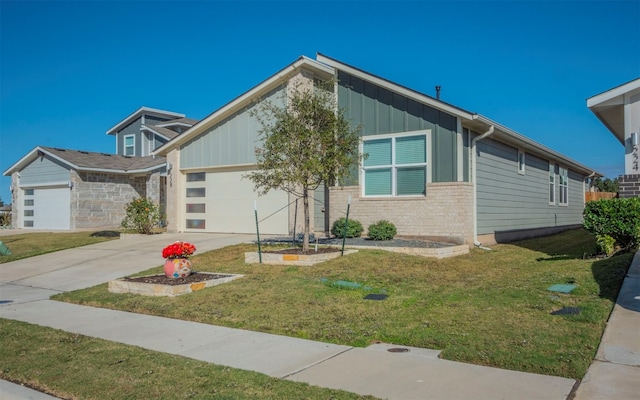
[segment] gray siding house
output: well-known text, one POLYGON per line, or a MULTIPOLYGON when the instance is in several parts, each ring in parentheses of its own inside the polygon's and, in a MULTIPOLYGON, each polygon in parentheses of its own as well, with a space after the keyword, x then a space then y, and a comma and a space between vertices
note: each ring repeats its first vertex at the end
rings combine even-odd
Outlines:
POLYGON ((188 119, 182 114, 142 107, 110 129, 107 133, 116 137, 116 154, 111 154, 38 146, 5 171, 3 175, 12 177, 12 224, 13 228, 64 230, 91 228, 101 229, 119 227, 124 215, 124 205, 136 197, 147 197, 164 207, 166 158, 150 155, 155 148, 177 136, 197 121, 188 119))
POLYGON ((286 234, 301 230, 301 218, 295 214, 295 199, 283 192, 273 191, 262 197, 256 196, 253 185, 242 176, 255 168, 255 148, 260 146, 259 127, 250 113, 256 99, 280 100, 289 88, 301 84, 311 87, 314 81, 335 78, 337 82, 335 92, 340 107, 345 109, 351 123, 362 126, 361 151, 369 155, 362 165, 356 167, 351 178, 330 188, 317 190, 313 207, 315 232, 325 232, 332 222, 343 216, 347 203, 351 198, 351 217, 360 220, 365 227, 381 219, 388 219, 397 226, 399 235, 419 236, 461 243, 492 243, 548 233, 577 226, 582 222, 585 178, 600 175, 577 162, 485 117, 389 81, 318 53, 316 60, 302 57, 208 116, 199 123, 157 149, 154 154, 165 156, 174 167, 167 173, 174 185, 167 192, 168 229, 172 231, 255 232, 254 207, 267 218, 260 223, 260 232, 286 234))

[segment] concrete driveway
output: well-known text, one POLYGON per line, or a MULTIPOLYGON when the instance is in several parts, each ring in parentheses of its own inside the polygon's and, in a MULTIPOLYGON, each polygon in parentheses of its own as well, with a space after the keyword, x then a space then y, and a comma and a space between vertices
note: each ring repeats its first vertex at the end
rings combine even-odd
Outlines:
POLYGON ((48 299, 53 294, 90 287, 164 264, 161 252, 166 245, 179 240, 188 241, 195 244, 199 253, 253 240, 254 235, 234 234, 189 233, 167 233, 154 235, 128 235, 116 240, 75 248, 15 261, 10 263, 0 264, 0 304, 19 303, 48 299))

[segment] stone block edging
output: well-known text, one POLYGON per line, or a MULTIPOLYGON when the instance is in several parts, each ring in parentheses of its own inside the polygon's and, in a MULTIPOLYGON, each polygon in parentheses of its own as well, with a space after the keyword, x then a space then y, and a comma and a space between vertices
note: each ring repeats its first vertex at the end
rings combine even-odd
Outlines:
POLYGON ((244 276, 240 274, 226 274, 216 273, 198 272, 198 274, 205 274, 218 276, 225 275, 225 277, 212 279, 200 282, 181 284, 183 285, 168 285, 156 284, 128 281, 123 278, 115 280, 109 281, 108 286, 109 292, 116 293, 129 293, 150 296, 164 296, 173 297, 204 289, 210 287, 230 282, 244 276))

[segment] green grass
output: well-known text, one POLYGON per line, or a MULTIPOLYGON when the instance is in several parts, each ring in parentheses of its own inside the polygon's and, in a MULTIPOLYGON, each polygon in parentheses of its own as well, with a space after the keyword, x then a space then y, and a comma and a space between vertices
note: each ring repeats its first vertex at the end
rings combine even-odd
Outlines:
POLYGON ((146 350, 140 348, 24 323, 0 319, 0 378, 20 383, 61 398, 70 399, 212 399, 373 399, 338 390, 325 389, 304 384, 276 379, 262 374, 219 366, 183 357, 146 350))
MULTIPOLYGON (((309 267, 287 267, 244 263, 243 251, 256 251, 253 245, 237 245, 193 257, 194 270, 246 274, 243 279, 176 298, 159 298, 109 293, 106 284, 84 290, 57 295, 54 299, 89 305, 149 314, 347 345, 364 346, 376 341, 441 350, 444 358, 463 362, 578 379, 582 378, 594 356, 621 283, 632 258, 632 254, 625 254, 606 260, 582 259, 596 250, 593 238, 583 230, 574 230, 553 236, 496 246, 490 251, 475 249, 468 255, 442 260, 430 259, 376 250, 362 250, 355 254, 309 267), (573 282, 579 286, 570 295, 549 293, 546 288, 553 284, 573 282), (330 283, 339 280, 355 282, 371 287, 371 291, 360 289, 346 290, 330 283), (563 307, 579 307, 583 312, 574 316, 555 316, 550 313, 563 307), (363 300, 367 293, 385 293, 390 296, 384 301, 363 300)), ((160 266, 143 274, 161 273, 160 266)))
POLYGON ((83 246, 119 238, 116 236, 104 236, 112 231, 101 232, 47 232, 27 233, 12 235, 0 236, 0 240, 10 249, 12 255, 0 255, 0 264, 66 249, 83 246))

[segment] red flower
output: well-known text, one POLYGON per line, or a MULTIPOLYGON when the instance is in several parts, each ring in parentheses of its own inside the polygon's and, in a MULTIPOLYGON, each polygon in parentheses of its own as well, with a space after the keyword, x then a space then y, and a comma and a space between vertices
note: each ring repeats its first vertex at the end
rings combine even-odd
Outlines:
POLYGON ((162 250, 162 254, 163 258, 188 258, 195 252, 196 248, 192 243, 178 241, 170 245, 169 245, 162 250))

